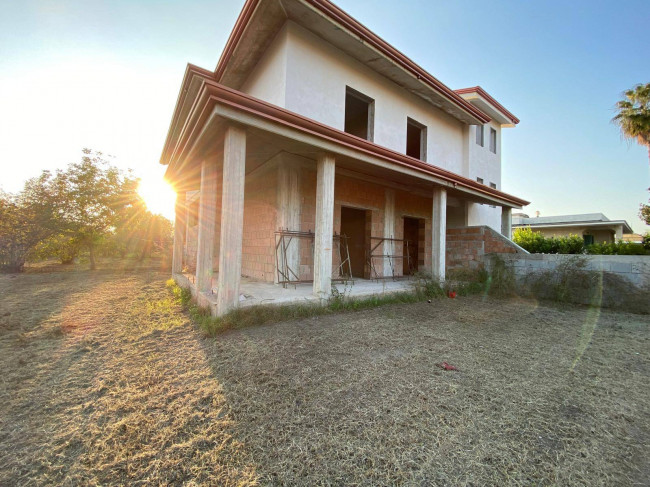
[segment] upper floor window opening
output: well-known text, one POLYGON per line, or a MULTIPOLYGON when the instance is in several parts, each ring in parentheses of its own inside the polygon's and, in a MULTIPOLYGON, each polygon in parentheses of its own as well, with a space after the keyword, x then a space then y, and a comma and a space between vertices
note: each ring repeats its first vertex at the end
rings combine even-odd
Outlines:
POLYGON ((476 143, 482 147, 484 146, 484 126, 482 125, 477 125, 476 128, 476 143))
POLYGON ((490 142, 489 147, 490 151, 496 154, 497 150, 497 133, 495 129, 491 127, 490 132, 490 142))
POLYGON ((426 148, 427 130, 426 126, 410 118, 407 118, 407 129, 406 152, 407 155, 426 162, 426 148))
POLYGON ((345 117, 344 132, 357 136, 366 140, 373 141, 374 135, 374 100, 367 96, 349 87, 346 87, 345 110, 345 117))

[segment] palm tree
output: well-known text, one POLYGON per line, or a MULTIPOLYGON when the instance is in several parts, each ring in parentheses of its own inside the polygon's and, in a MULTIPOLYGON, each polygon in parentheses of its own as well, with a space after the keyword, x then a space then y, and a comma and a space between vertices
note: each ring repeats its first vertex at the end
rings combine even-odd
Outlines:
POLYGON ((648 149, 650 159, 650 83, 637 85, 632 89, 625 91, 623 94, 626 98, 617 102, 616 107, 618 113, 611 121, 619 126, 623 137, 629 140, 634 140, 641 145, 646 146, 648 149))

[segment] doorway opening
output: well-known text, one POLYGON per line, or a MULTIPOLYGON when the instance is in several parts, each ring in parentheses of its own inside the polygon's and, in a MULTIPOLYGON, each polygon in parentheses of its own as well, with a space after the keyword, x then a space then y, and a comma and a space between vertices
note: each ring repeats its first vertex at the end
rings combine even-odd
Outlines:
POLYGON ((425 232, 425 220, 420 218, 404 217, 404 231, 403 260, 403 275, 413 275, 419 270, 424 269, 425 232))
POLYGON ((350 259, 352 277, 362 278, 366 278, 366 255, 369 248, 369 238, 370 222, 369 211, 347 207, 341 207, 341 234, 347 237, 348 248, 350 259))

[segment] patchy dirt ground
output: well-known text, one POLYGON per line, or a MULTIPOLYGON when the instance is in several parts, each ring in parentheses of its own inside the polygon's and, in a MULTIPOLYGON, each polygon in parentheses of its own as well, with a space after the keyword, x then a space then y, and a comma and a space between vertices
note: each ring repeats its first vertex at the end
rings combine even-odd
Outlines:
POLYGON ((109 262, 98 272, 52 268, 17 276, 0 276, 0 485, 648 485, 650 477, 650 317, 577 307, 558 308, 529 301, 484 300, 476 298, 434 300, 433 304, 397 305, 362 312, 328 316, 244 330, 204 340, 164 289, 165 274, 153 268, 124 269, 109 262), (436 365, 445 360, 460 369, 446 372, 436 365))

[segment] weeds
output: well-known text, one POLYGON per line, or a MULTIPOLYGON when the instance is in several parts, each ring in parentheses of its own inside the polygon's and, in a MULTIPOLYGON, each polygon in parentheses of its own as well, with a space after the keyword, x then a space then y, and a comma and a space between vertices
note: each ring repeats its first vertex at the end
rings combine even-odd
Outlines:
POLYGON ((392 304, 414 303, 445 296, 445 290, 427 274, 418 274, 414 283, 413 291, 409 291, 356 298, 333 287, 331 296, 325 305, 314 302, 305 302, 280 305, 261 305, 235 309, 220 317, 212 317, 208 310, 197 305, 193 299, 190 290, 178 286, 173 279, 168 280, 166 284, 174 297, 200 329, 211 336, 230 330, 273 323, 313 317, 348 311, 359 311, 392 304))

